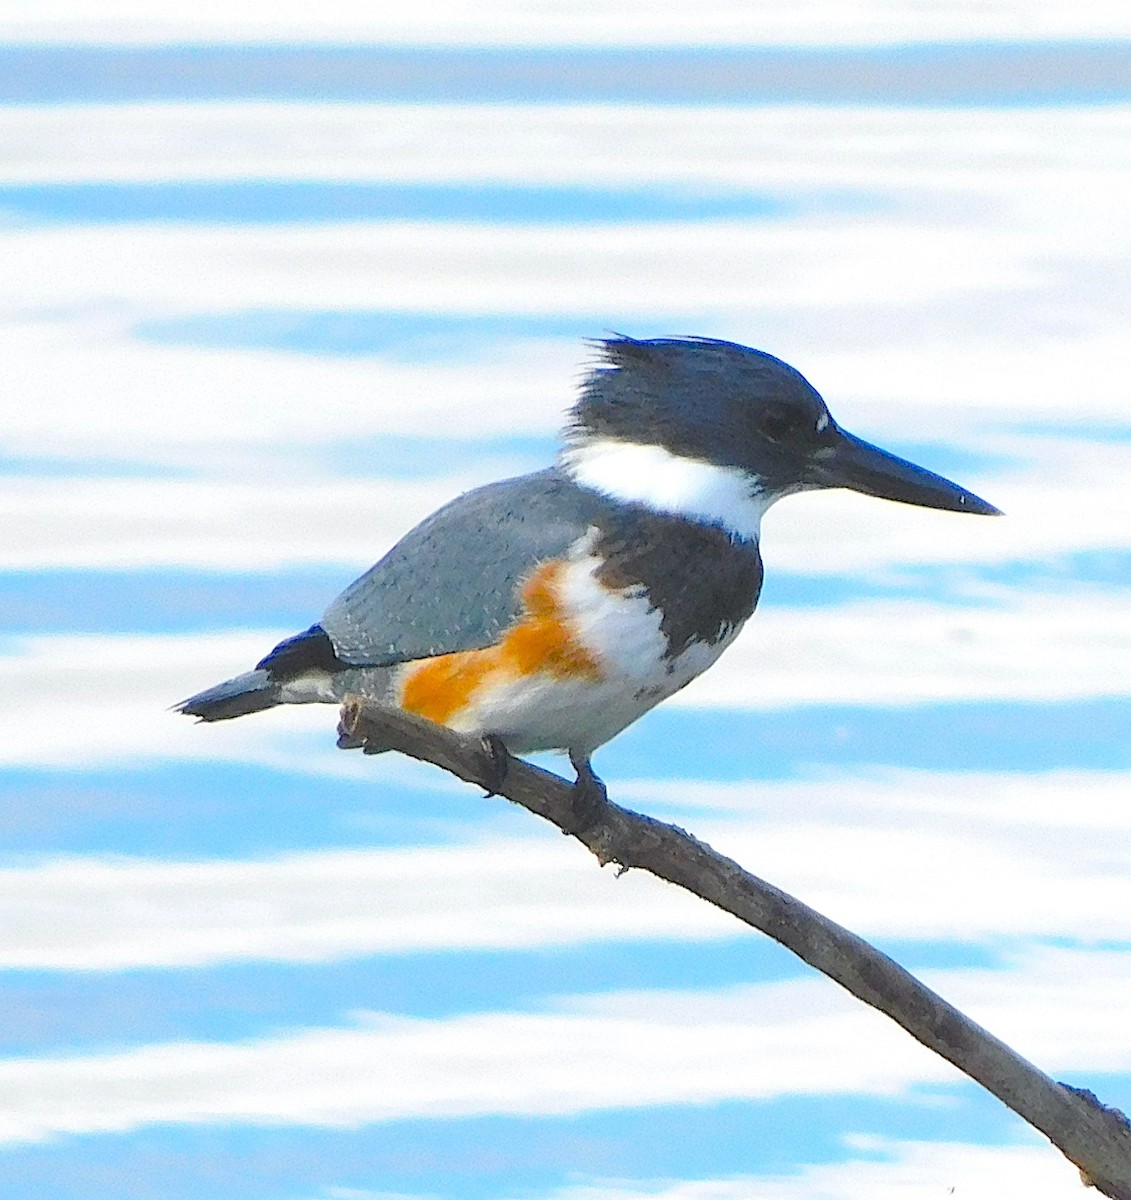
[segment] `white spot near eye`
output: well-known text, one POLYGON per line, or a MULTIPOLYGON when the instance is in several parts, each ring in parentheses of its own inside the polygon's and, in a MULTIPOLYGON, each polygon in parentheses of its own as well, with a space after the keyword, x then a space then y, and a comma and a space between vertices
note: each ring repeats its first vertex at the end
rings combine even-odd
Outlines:
POLYGON ((816 421, 815 428, 816 432, 820 433, 825 431, 829 424, 829 414, 823 411, 816 421))

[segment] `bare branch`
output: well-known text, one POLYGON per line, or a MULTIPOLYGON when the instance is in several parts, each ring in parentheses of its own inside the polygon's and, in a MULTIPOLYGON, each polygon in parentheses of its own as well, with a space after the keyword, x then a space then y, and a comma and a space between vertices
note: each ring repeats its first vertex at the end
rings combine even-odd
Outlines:
MULTIPOLYGON (((609 803, 601 821, 576 837, 604 864, 642 869, 691 892, 774 939, 867 1004, 885 1013, 915 1038, 987 1089, 1048 1138, 1080 1169, 1083 1180, 1113 1200, 1131 1200, 1131 1125, 1121 1111, 1102 1105, 1091 1092, 1058 1083, 988 1033, 868 943, 676 827, 609 803)), ((490 777, 501 795, 564 829, 574 820, 570 782, 518 759, 510 758, 504 780, 479 741, 405 713, 352 697, 342 709, 343 744, 361 745, 369 754, 390 749, 439 766, 465 781, 481 785, 490 777)))

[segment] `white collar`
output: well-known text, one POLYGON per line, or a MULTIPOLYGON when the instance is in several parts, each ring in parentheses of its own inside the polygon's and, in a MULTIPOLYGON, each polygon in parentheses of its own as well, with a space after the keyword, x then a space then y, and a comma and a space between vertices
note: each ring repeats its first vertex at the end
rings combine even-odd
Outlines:
POLYGON ((659 445, 633 443, 607 437, 575 442, 562 453, 562 465, 575 482, 619 501, 641 504, 652 510, 721 526, 740 539, 757 541, 762 515, 776 497, 768 496, 756 477, 736 467, 720 466, 703 460, 679 456, 659 445))

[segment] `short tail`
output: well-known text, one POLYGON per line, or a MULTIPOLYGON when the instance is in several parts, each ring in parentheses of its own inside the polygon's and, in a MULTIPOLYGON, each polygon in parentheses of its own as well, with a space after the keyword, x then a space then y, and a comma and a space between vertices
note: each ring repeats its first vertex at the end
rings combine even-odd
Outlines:
POLYGON ((267 670, 258 668, 198 693, 174 706, 175 710, 208 722, 229 719, 276 706, 282 702, 278 683, 273 681, 267 670))

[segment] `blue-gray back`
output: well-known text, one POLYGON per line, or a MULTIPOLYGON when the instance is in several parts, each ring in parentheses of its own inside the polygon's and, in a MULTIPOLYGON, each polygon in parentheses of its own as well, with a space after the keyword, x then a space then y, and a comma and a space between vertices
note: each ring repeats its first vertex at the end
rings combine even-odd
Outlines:
POLYGON ((352 666, 380 666, 488 646, 521 615, 520 582, 540 562, 559 556, 610 512, 610 503, 595 493, 578 487, 556 467, 477 488, 448 503, 410 531, 378 563, 347 588, 326 611, 320 623, 340 660, 352 666))

